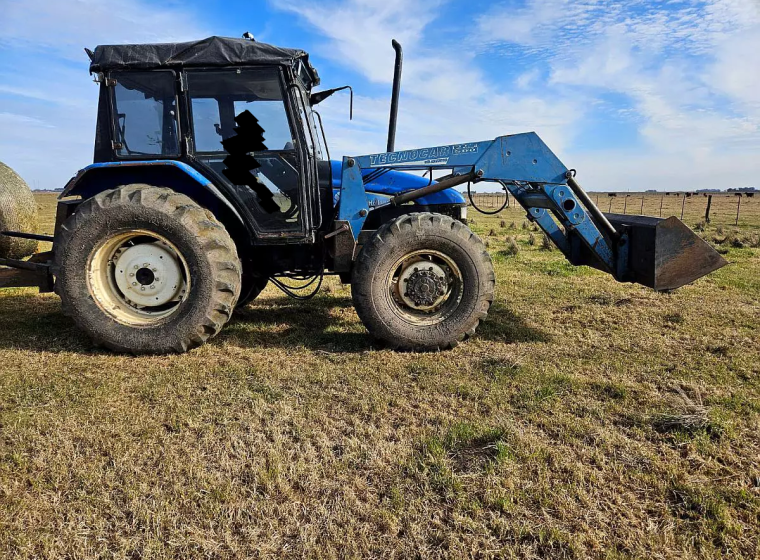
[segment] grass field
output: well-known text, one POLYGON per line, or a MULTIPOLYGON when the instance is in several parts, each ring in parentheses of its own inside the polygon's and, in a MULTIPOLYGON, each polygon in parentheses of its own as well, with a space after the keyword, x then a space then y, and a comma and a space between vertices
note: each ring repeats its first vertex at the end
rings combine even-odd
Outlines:
MULTIPOLYGON (((516 209, 498 217, 474 215, 473 229, 488 243, 499 281, 493 309, 475 338, 453 350, 437 354, 396 353, 374 346, 352 308, 349 289, 330 279, 322 293, 306 304, 289 300, 271 288, 235 318, 213 342, 186 355, 136 358, 99 351, 61 314, 58 297, 26 289, 0 293, 0 558, 389 558, 759 558, 760 534, 760 254, 757 229, 708 226, 702 234, 721 248, 731 265, 670 295, 619 283, 596 271, 568 266, 557 251, 546 251, 516 209)), ((38 195, 48 231, 52 228, 53 195, 38 195)))

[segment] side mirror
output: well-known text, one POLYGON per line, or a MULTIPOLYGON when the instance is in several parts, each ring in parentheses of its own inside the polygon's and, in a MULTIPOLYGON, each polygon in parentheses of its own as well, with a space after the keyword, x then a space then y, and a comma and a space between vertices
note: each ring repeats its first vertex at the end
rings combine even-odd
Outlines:
POLYGON ((334 88, 318 92, 311 94, 309 98, 310 104, 312 107, 320 103, 335 93, 342 90, 349 89, 350 91, 350 121, 353 117, 353 91, 352 87, 347 85, 342 87, 334 88))

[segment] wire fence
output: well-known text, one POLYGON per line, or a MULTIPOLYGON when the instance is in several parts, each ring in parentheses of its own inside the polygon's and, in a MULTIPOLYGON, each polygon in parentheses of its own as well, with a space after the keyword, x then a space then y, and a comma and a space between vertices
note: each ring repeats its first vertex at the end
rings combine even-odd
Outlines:
MULTIPOLYGON (((717 225, 726 225, 760 227, 760 193, 687 193, 683 192, 663 193, 600 193, 592 192, 588 194, 593 202, 605 213, 644 215, 659 217, 675 216, 689 223, 705 222, 717 225)), ((473 193, 474 204, 486 211, 493 211, 503 206, 506 196, 504 192, 473 193)), ((516 210, 525 213, 511 196, 507 212, 516 210)))

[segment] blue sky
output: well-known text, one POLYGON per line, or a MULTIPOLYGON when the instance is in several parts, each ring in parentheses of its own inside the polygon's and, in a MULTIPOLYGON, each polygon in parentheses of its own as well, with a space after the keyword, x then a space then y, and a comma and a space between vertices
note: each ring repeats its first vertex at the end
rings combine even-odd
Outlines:
POLYGON ((393 61, 392 37, 404 44, 405 58, 397 149, 488 139, 503 134, 535 130, 569 167, 577 168, 580 182, 590 190, 690 189, 760 185, 760 2, 754 0, 665 1, 545 0, 496 1, 460 0, 187 1, 107 0, 0 0, 0 160, 15 168, 34 188, 60 188, 76 170, 91 162, 97 89, 88 76, 88 60, 82 48, 99 44, 189 40, 214 35, 238 36, 250 30, 260 41, 308 50, 326 88, 350 83, 356 92, 354 121, 348 121, 347 95, 337 94, 321 105, 332 156, 377 152, 384 149, 393 61))

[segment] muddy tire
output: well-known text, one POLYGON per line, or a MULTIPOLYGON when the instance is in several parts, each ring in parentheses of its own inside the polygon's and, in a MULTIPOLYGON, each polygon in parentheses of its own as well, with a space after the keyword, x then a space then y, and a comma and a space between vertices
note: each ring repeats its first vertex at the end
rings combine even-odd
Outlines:
MULTIPOLYGON (((28 233, 38 233, 38 221, 37 204, 31 191, 26 183, 14 171, 0 162, 0 231, 16 231, 28 233)), ((0 236, 0 258, 22 259, 29 256, 36 252, 38 245, 38 241, 25 239, 0 236)))
POLYGON ((207 212, 188 197, 168 189, 145 185, 128 185, 101 193, 83 202, 61 228, 54 258, 58 267, 56 289, 61 298, 63 311, 98 344, 119 352, 140 353, 183 352, 200 345, 218 333, 230 317, 240 294, 241 267, 234 243, 223 226, 207 212))
POLYGON ((371 334, 394 349, 424 351, 450 348, 474 333, 480 321, 485 319, 494 297, 495 277, 491 260, 481 240, 461 222, 440 214, 414 213, 402 216, 382 226, 363 247, 356 260, 352 282, 352 296, 357 313, 371 334))

